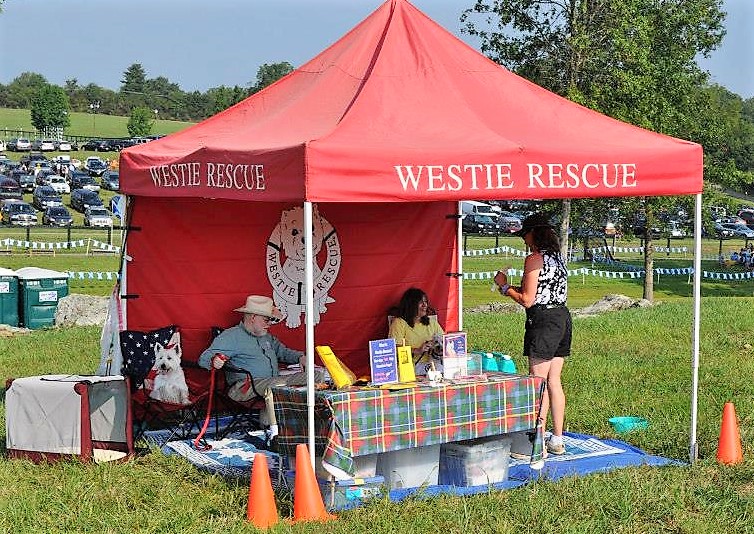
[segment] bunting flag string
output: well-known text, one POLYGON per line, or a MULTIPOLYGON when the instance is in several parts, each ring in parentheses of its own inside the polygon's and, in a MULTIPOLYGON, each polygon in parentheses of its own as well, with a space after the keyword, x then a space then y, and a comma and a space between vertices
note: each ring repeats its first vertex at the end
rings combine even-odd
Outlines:
POLYGON ((112 252, 120 252, 120 247, 112 245, 90 238, 90 244, 95 247, 101 250, 112 252))
POLYGON ((119 274, 116 272, 99 272, 67 271, 66 274, 70 280, 102 280, 111 281, 119 279, 119 274))
POLYGON ((463 251, 463 256, 468 257, 475 256, 494 255, 505 253, 511 254, 516 256, 525 257, 528 252, 508 246, 501 246, 499 247, 484 249, 468 249, 463 251))
POLYGON ((10 238, 6 238, 0 242, 4 247, 14 247, 35 250, 55 250, 77 248, 86 246, 87 239, 82 239, 74 241, 64 242, 43 242, 29 241, 10 238))
MULTIPOLYGON (((528 252, 505 245, 497 247, 482 249, 467 249, 463 251, 463 255, 467 257, 489 255, 494 255, 503 253, 507 253, 518 256, 525 257, 528 252)), ((590 249, 592 255, 601 255, 608 251, 612 253, 623 253, 644 254, 644 247, 634 247, 602 246, 590 249)), ((660 253, 665 253, 688 254, 688 247, 675 247, 653 246, 654 251, 660 253)), ((718 259, 717 255, 706 259, 718 259)))
MULTIPOLYGON (((646 247, 634 247, 602 246, 590 249, 593 254, 597 254, 604 253, 608 251, 612 253, 624 253, 643 254, 646 247)), ((670 247, 653 245, 653 250, 658 253, 669 253, 682 254, 686 255, 688 252, 688 247, 670 247)))
MULTIPOLYGON (((612 279, 623 279, 627 278, 632 279, 642 278, 646 275, 646 271, 640 269, 629 271, 607 271, 586 267, 575 269, 568 269, 568 276, 571 277, 588 275, 599 278, 612 279)), ((717 280, 737 280, 741 281, 754 279, 754 272, 743 272, 727 273, 704 271, 703 269, 701 278, 717 280)), ((691 276, 694 272, 693 266, 683 268, 658 268, 654 269, 654 275, 677 276, 691 276)), ((494 272, 469 272, 463 273, 463 280, 489 280, 495 277, 496 271, 494 272)), ((508 276, 523 276, 523 270, 511 269, 508 272, 508 276)))
POLYGON ((52 250, 71 249, 85 247, 93 247, 105 251, 116 253, 120 253, 121 247, 102 242, 92 238, 88 238, 65 242, 42 242, 22 240, 11 238, 0 239, 0 245, 7 247, 13 247, 34 250, 52 250))

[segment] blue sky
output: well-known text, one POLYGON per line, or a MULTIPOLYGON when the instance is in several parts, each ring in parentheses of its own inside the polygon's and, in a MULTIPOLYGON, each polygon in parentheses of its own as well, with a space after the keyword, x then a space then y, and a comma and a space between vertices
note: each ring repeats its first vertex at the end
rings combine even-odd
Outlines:
MULTIPOLYGON (((115 90, 119 88, 123 72, 133 63, 143 64, 148 77, 165 76, 184 90, 205 90, 219 85, 246 86, 254 82, 257 70, 261 64, 287 61, 297 67, 331 44, 380 5, 382 0, 132 0, 125 2, 101 0, 6 0, 0 19, 0 83, 7 84, 24 71, 38 72, 53 83, 62 85, 67 79, 76 78, 80 84, 92 83, 115 90), (40 21, 47 30, 40 32, 40 21)), ((700 61, 703 67, 711 72, 713 80, 745 98, 754 97, 754 0, 725 0, 725 8, 729 14, 726 26, 728 33, 722 47, 708 60, 700 61)), ((413 4, 448 30, 470 43, 469 38, 460 34, 459 16, 463 9, 472 5, 474 0, 413 0, 413 4)))

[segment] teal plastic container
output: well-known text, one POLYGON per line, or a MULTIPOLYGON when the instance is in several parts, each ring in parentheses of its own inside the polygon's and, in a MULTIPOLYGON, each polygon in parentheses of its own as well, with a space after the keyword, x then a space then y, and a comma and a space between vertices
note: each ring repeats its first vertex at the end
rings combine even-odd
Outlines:
POLYGON ((497 359, 493 353, 483 353, 483 362, 482 366, 484 371, 493 372, 498 372, 499 370, 497 359))
POLYGON ((4 268, 0 268, 0 324, 5 324, 13 327, 17 327, 19 323, 18 286, 18 277, 16 272, 12 270, 4 268))
POLYGON ((480 352, 476 351, 470 351, 467 356, 467 375, 477 375, 483 373, 483 356, 480 352))
POLYGON ((517 373, 517 371, 515 363, 509 355, 503 353, 497 352, 472 351, 472 352, 481 356, 482 366, 482 372, 500 372, 513 374, 517 373))
POLYGON ((514 361, 509 355, 505 354, 501 354, 498 356, 496 356, 499 370, 504 373, 515 374, 517 373, 517 369, 514 361))
POLYGON ((19 323, 30 329, 35 329, 53 326, 58 303, 60 299, 68 295, 68 274, 35 267, 26 267, 17 270, 20 291, 19 304, 19 323))

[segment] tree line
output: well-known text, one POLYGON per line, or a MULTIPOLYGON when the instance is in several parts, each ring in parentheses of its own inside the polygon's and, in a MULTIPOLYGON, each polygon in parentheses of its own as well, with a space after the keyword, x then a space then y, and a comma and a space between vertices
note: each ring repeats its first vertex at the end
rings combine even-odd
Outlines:
MULTIPOLYGON (((709 74, 698 66, 697 57, 707 57, 720 45, 725 34, 724 0, 475 0, 473 6, 465 10, 461 19, 466 32, 480 39, 482 52, 493 60, 535 83, 571 100, 612 117, 650 130, 699 143, 704 147, 705 201, 710 204, 719 202, 716 192, 721 186, 748 192, 754 183, 754 98, 744 99, 721 86, 709 83, 709 74)), ((617 213, 641 216, 644 222, 644 241, 646 245, 644 299, 653 300, 652 228, 662 225, 662 219, 683 212, 692 213, 690 196, 566 200, 550 208, 561 222, 560 232, 563 248, 567 249, 571 219, 588 228, 598 228, 617 213)))
POLYGON ((205 92, 195 91, 187 92, 163 76, 148 78, 143 66, 137 62, 131 65, 124 71, 119 89, 113 90, 90 83, 83 86, 76 78, 68 79, 62 87, 49 83, 41 73, 24 72, 6 85, 0 84, 0 107, 32 110, 32 122, 39 131, 69 125, 68 112, 88 112, 131 117, 130 123, 138 122, 140 131, 134 134, 129 127, 131 135, 141 135, 157 114, 162 119, 192 122, 201 121, 239 102, 262 89, 293 70, 293 66, 287 62, 262 65, 258 70, 256 80, 245 87, 235 86, 231 87, 223 86, 211 88, 205 92))

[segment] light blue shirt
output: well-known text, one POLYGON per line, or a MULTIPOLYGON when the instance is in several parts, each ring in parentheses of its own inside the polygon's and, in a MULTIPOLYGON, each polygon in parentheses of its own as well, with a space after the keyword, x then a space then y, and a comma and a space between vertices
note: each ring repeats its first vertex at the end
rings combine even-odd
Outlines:
MULTIPOLYGON (((278 375, 279 362, 290 363, 297 363, 303 353, 287 347, 274 336, 268 333, 262 336, 255 336, 241 323, 222 332, 200 356, 197 363, 202 367, 210 370, 212 366, 211 359, 216 354, 221 353, 228 357, 230 362, 236 366, 250 372, 253 377, 266 378, 278 375)), ((226 378, 229 384, 245 379, 245 375, 226 371, 226 378)))

